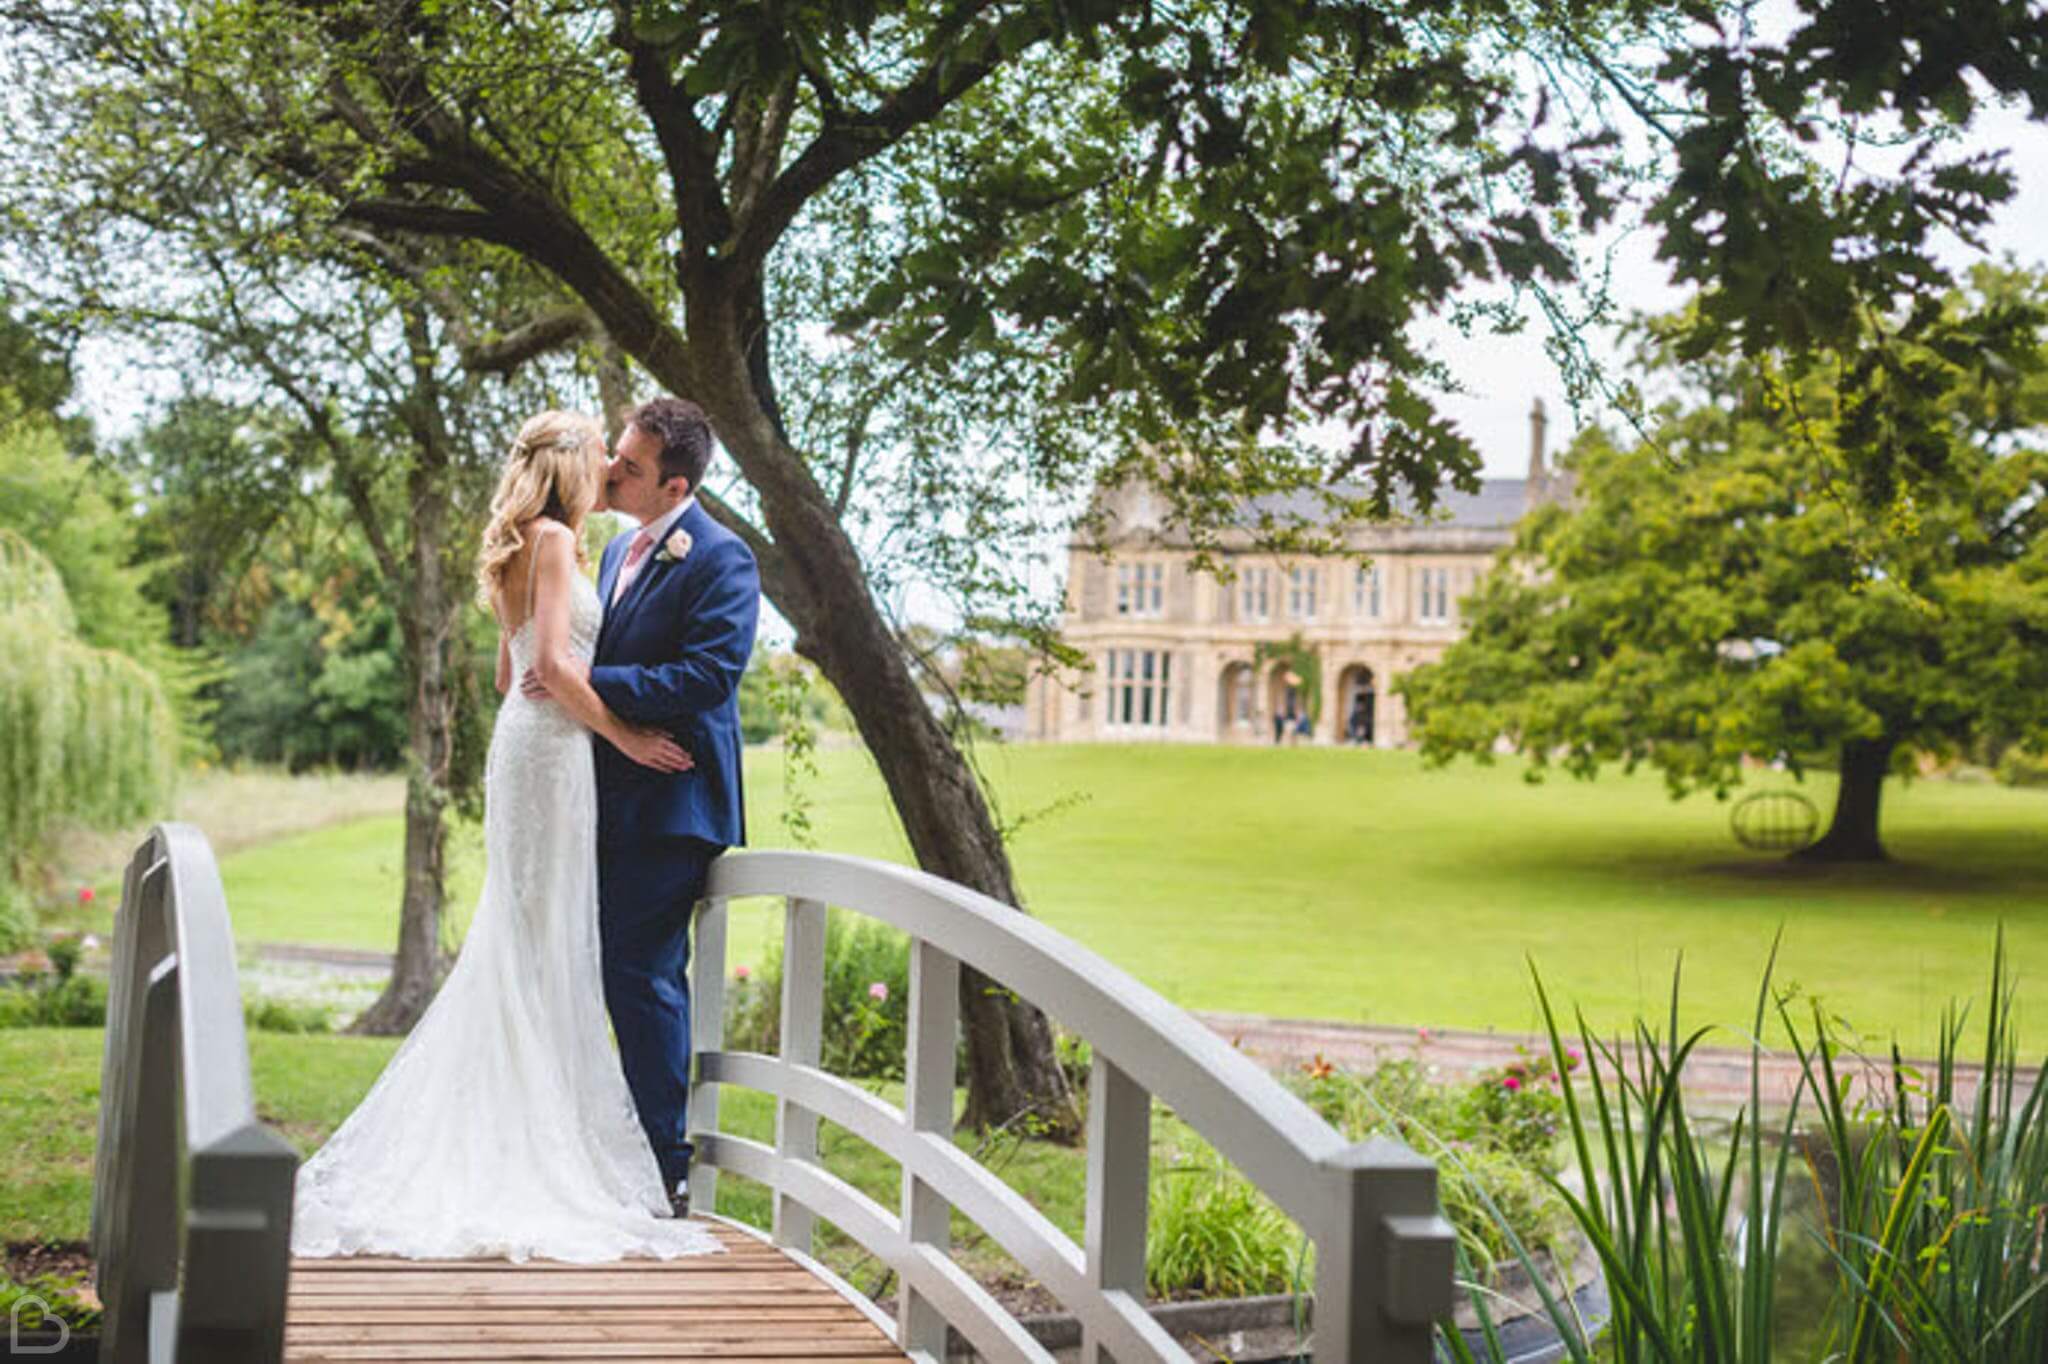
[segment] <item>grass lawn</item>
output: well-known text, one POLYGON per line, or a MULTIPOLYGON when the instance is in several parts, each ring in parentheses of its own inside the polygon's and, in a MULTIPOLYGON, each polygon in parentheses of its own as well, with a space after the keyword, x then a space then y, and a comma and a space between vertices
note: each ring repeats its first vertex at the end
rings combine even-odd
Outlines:
MULTIPOLYGON (((1812 996, 1876 1041, 1897 1034, 1911 1052, 1929 1051, 1947 1001, 1983 995, 2000 922, 2021 980, 2020 1027, 2039 1042, 2048 968, 2048 793, 1947 781, 1891 782, 1883 824, 1896 861, 1877 868, 1811 869, 1740 850, 1728 832, 1728 806, 1704 796, 1673 804, 1654 775, 1526 784, 1512 765, 1427 770, 1408 752, 1103 745, 990 747, 982 753, 1007 820, 1024 822, 1011 843, 1023 891, 1040 917, 1185 1006, 1303 1017, 1533 1032, 1538 1024, 1526 963, 1533 958, 1558 999, 1582 1006, 1599 1029, 1619 1027, 1641 1012, 1661 1018, 1679 954, 1692 1019, 1734 1025, 1748 1020, 1774 933, 1785 933, 1777 980, 1812 996)), ((388 948, 395 936, 401 845, 399 820, 383 816, 231 853, 223 870, 240 937, 388 948)), ((826 750, 809 795, 819 848, 908 861, 907 849, 870 758, 854 747, 826 750)), ((786 845, 780 753, 749 752, 750 829, 756 846, 786 845)), ((767 906, 736 912, 735 959, 758 961, 776 926, 767 906)), ((455 839, 455 907, 466 916, 481 875, 474 830, 455 839)), ((1833 783, 1823 778, 1807 789, 1825 814, 1833 783)))

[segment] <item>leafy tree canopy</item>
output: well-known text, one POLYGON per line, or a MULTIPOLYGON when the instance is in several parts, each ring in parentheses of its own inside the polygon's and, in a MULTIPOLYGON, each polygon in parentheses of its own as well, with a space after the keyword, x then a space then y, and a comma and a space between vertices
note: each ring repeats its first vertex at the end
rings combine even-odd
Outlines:
MULTIPOLYGON (((1957 477, 1924 486, 1875 528, 1845 487, 1841 437, 1855 406, 1814 371, 1795 387, 1769 359, 1722 369, 1717 393, 1665 408, 1650 438, 1629 446, 1592 432, 1566 458, 1574 490, 1569 504, 1544 507, 1525 521, 1503 563, 1462 607, 1467 638, 1401 681, 1425 756, 1440 763, 1463 753, 1487 762, 1502 735, 1538 776, 1553 763, 1587 778, 1609 763, 1656 765, 1676 797, 1702 787, 1723 796, 1742 779, 1744 759, 1783 757, 1795 772, 1818 754, 1844 773, 1834 821, 1815 856, 1876 857, 1878 787, 1894 759, 1912 751, 1945 753, 1981 734, 2007 738, 2048 733, 2048 447, 2040 439, 2048 404, 2037 339, 2033 363, 1994 387, 1981 382, 1970 357, 1918 349, 1908 357, 1939 397, 1951 436, 1942 461, 1957 477)), ((1945 299, 1943 313, 1959 331, 2041 285, 1982 272, 1972 294, 1945 299)))

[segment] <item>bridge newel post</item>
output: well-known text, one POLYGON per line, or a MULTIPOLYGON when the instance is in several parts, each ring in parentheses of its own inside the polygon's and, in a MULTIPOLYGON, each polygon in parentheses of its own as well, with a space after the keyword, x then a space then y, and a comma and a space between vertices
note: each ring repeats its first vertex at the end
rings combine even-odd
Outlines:
MULTIPOLYGON (((724 1049, 728 910, 725 898, 705 900, 697 915, 690 971, 692 1038, 692 1082, 688 1106, 688 1122, 691 1131, 713 1133, 719 1130, 719 1084, 702 1080, 701 1056, 724 1049)), ((717 1169, 710 1162, 694 1163, 690 1173, 689 1209, 693 1215, 716 1212, 717 1169)))
MULTIPOLYGON (((926 1138, 951 1143, 953 1127, 959 1016, 959 965, 956 959, 928 942, 913 939, 909 964, 909 1028, 906 1043, 905 1119, 914 1139, 926 1138)), ((921 1245, 945 1254, 950 1240, 950 1206, 938 1191, 917 1177, 912 1162, 902 1163, 901 1223, 913 1255, 921 1245)), ((923 1353, 938 1361, 947 1358, 947 1322, 939 1308, 905 1282, 899 1293, 898 1340, 905 1353, 923 1353)))
MULTIPOLYGON (((783 964, 780 1056, 786 1067, 818 1068, 821 1060, 827 907, 820 901, 791 897, 787 902, 783 964)), ((783 1097, 777 1101, 777 1151, 780 1163, 817 1161, 818 1115, 783 1097)), ((778 1186, 774 1191, 772 1236, 776 1245, 810 1255, 814 1250, 815 1213, 778 1186)))
POLYGON ((1317 1364, 1362 1364, 1366 1361, 1430 1364, 1434 1356, 1433 1324, 1453 1311, 1454 1233, 1438 1211, 1435 1166, 1406 1146, 1381 1136, 1344 1149, 1323 1166, 1330 1180, 1331 1214, 1319 1239, 1313 1344, 1317 1364))
MULTIPOLYGON (((1087 1132, 1086 1260, 1091 1282, 1105 1292, 1128 1292, 1141 1306, 1145 1300, 1151 1118, 1151 1095, 1098 1049, 1091 1060, 1087 1132)), ((1084 1329, 1080 1364, 1109 1364, 1114 1359, 1092 1329, 1084 1329)))

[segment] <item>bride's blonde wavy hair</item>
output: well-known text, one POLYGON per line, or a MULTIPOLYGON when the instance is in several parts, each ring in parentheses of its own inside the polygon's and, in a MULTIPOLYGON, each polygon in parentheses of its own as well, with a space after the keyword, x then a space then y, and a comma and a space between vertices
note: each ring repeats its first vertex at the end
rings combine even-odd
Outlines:
MULTIPOLYGON (((503 584, 511 562, 528 541, 521 527, 544 515, 575 530, 597 503, 601 486, 604 445, 602 429, 594 418, 576 412, 546 411, 527 420, 509 448, 507 460, 490 504, 490 520, 483 534, 477 570, 478 602, 502 620, 503 584)), ((586 565, 580 534, 575 549, 578 565, 586 565)))

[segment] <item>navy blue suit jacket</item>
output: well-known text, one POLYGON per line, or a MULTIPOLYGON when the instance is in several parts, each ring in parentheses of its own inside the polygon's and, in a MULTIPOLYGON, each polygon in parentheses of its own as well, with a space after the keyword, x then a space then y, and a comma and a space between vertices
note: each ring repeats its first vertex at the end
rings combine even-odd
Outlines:
POLYGON ((633 533, 617 535, 601 557, 598 590, 606 608, 589 681, 608 707, 624 721, 670 732, 695 761, 692 770, 674 775, 635 764, 602 738, 595 740, 600 839, 612 844, 651 837, 690 836, 724 848, 744 843, 738 688, 752 652, 759 610, 759 571, 748 546, 694 503, 674 524, 689 535, 692 547, 680 561, 664 561, 657 546, 616 605, 610 598, 633 533))

